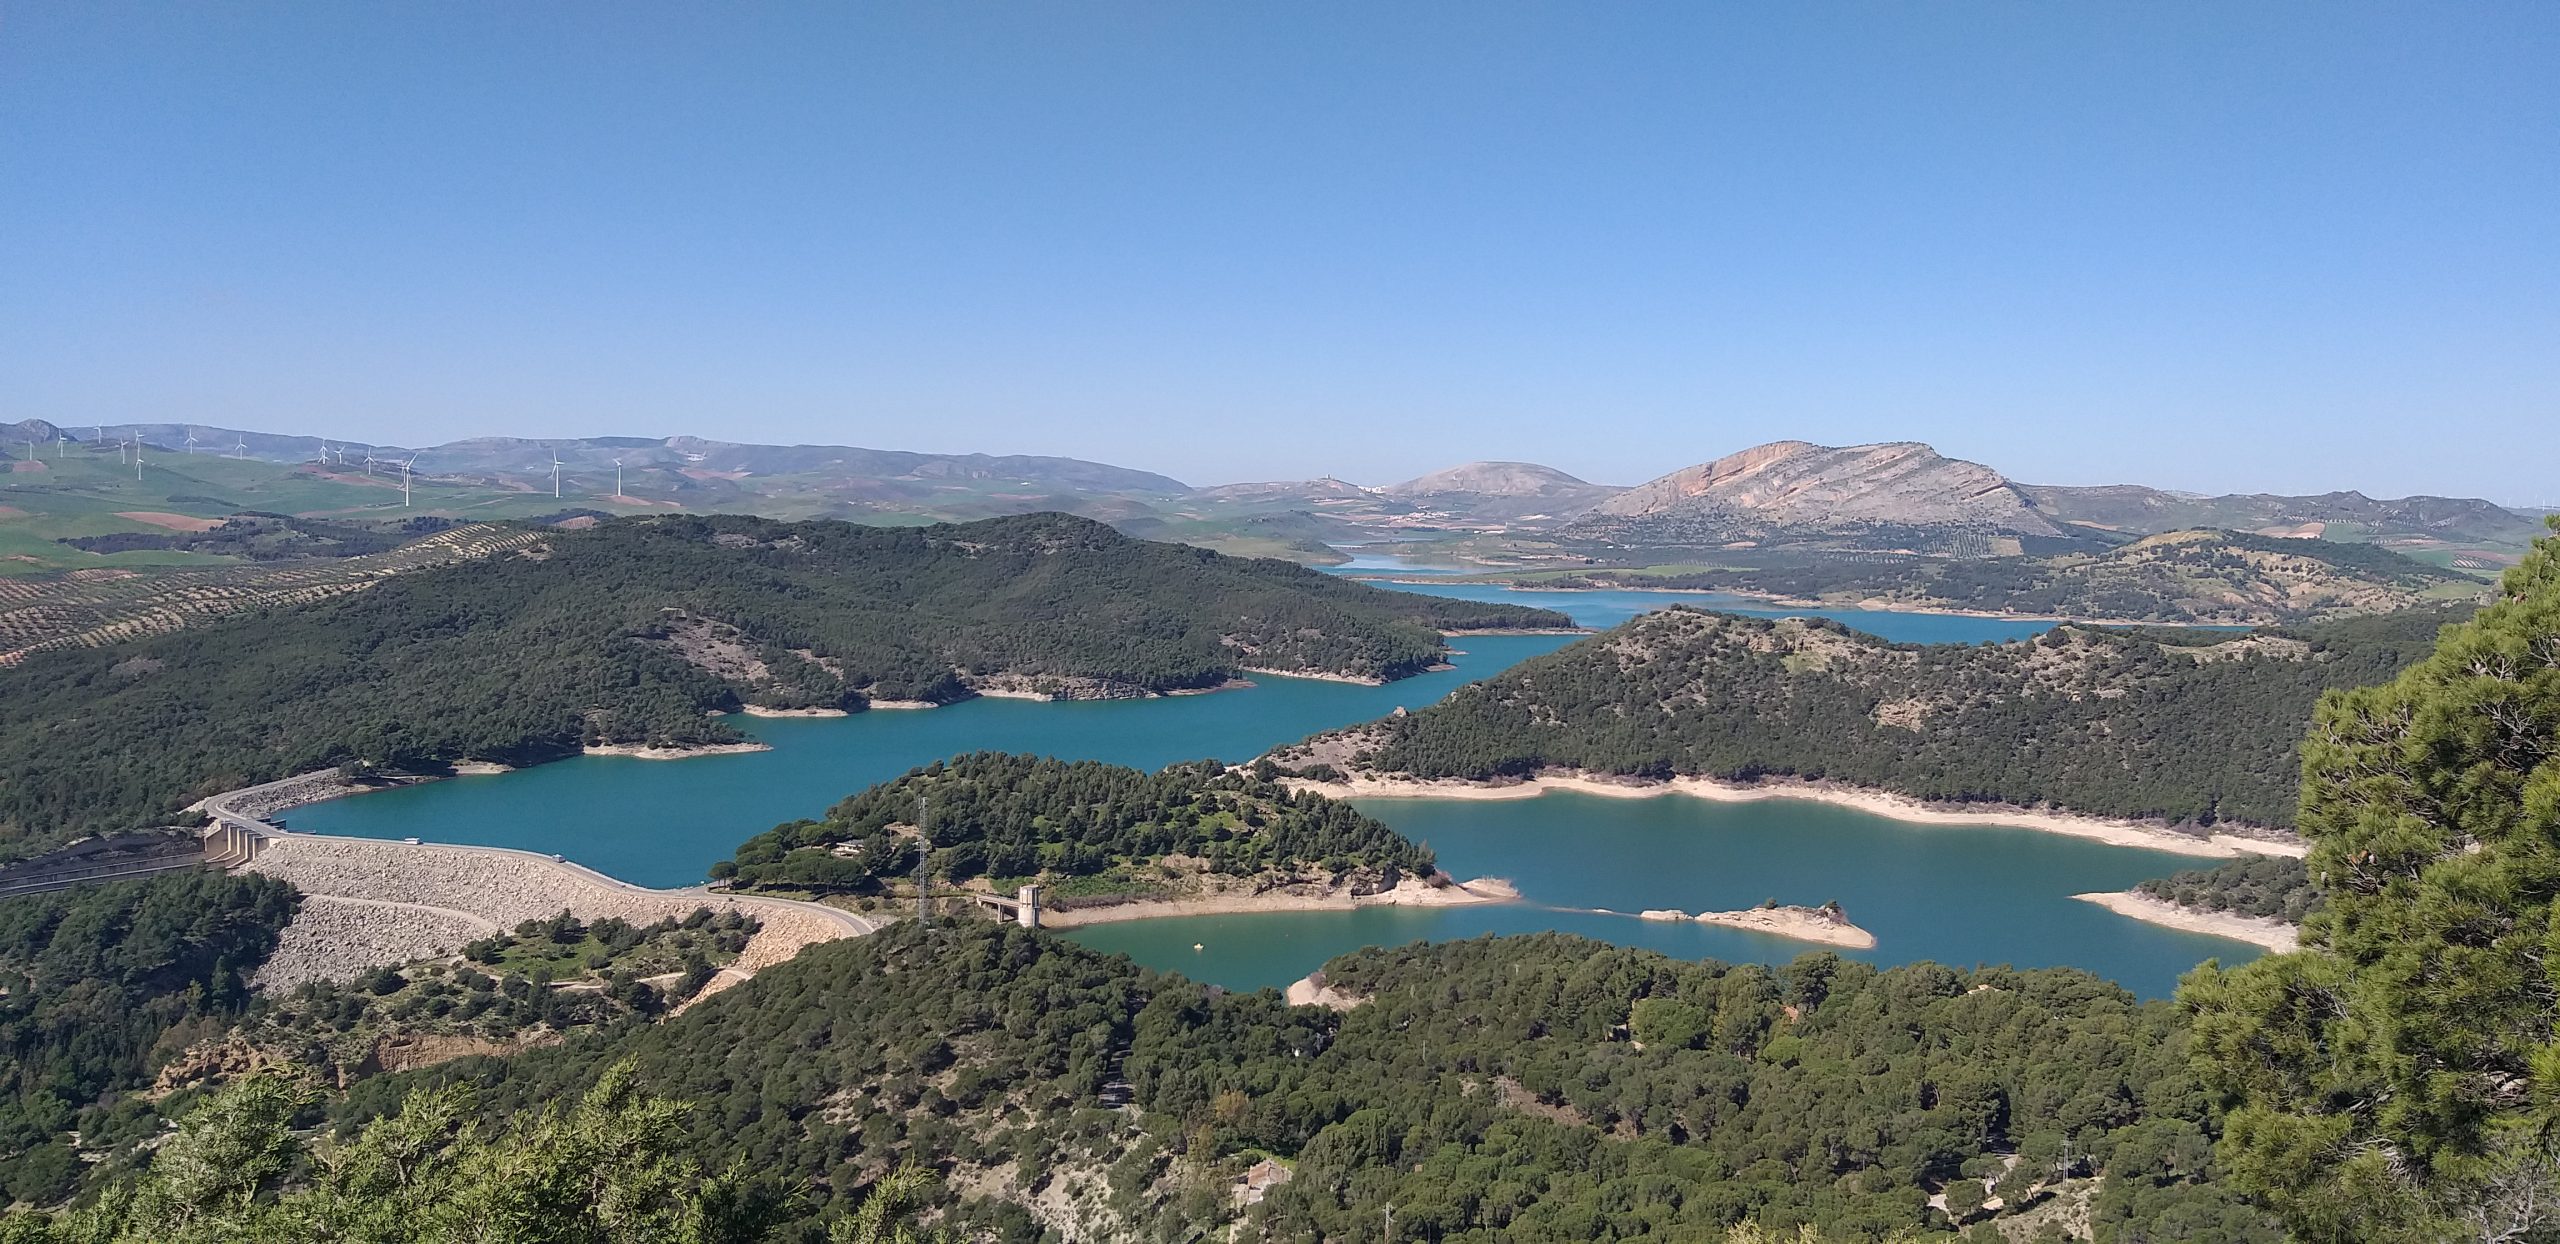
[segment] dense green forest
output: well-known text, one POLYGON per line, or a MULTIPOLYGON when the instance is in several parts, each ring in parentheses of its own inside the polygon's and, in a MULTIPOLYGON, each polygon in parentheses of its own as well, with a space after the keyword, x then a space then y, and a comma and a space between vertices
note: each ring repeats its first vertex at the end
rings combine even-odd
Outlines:
POLYGON ((225 1028, 252 1003, 245 978, 272 953, 296 903, 291 888, 269 878, 190 871, 0 901, 0 1195, 45 1203, 72 1189, 85 1168, 64 1137, 76 1128, 85 1147, 103 1151, 158 1130, 157 1115, 128 1095, 147 1084, 155 1058, 225 1028))
POLYGON ((2552 941, 2560 884, 2560 537, 2543 539, 2501 583, 2500 599, 2390 684, 2341 692, 2322 703, 2305 745, 2301 823, 2320 900, 2305 923, 2303 949, 2222 972, 2209 965, 2187 980, 2179 1000, 2192 1010, 2199 1067, 2235 1104, 2220 1153, 2238 1184, 2280 1209, 2297 1237, 2307 1242, 2551 1240, 2560 1229, 2560 979, 2552 941))
POLYGON ((2306 863, 2298 858, 2278 856, 2252 856, 2230 860, 2211 868, 2180 871, 2168 877, 2146 880, 2136 887, 2137 892, 2202 911, 2231 913, 2301 923, 2317 899, 2306 863))
POLYGON ((80 834, 149 823, 218 790, 342 764, 418 769, 465 758, 524 764, 561 757, 592 743, 702 744, 740 737, 708 714, 751 704, 861 708, 869 697, 947 701, 970 695, 972 679, 1004 677, 1130 694, 1214 685, 1250 667, 1402 678, 1441 659, 1443 630, 1568 625, 1560 614, 1378 590, 1294 566, 1129 539, 1100 524, 1060 514, 920 528, 690 516, 632 519, 551 534, 532 551, 390 577, 328 601, 93 650, 45 651, 0 672, 0 858, 20 856, 80 834))
POLYGON ((1883 600, 1911 606, 2166 623, 2294 624, 2406 608, 2444 594, 2486 595, 2485 586, 2468 576, 2417 561, 2377 545, 2270 537, 2229 531, 2187 531, 2154 536, 2112 550, 2019 556, 1886 556, 1775 552, 1749 557, 1752 563, 1668 574, 1599 571, 1542 581, 1547 586, 1636 587, 1724 591, 1847 602, 1883 600))
MULTIPOLYGON (((1811 1225, 1840 1240, 1973 1228, 2050 1203, 2087 1206, 2102 1240, 2272 1241, 2261 1216, 2222 1191, 2206 1152, 2218 1130, 2212 1097, 2188 1069, 2177 1012, 2077 972, 1877 968, 1819 953, 1781 969, 1689 962, 1555 934, 1361 951, 1326 965, 1330 986, 1365 1001, 1344 1013, 1225 993, 1013 926, 971 921, 822 945, 669 1019, 635 975, 720 948, 721 921, 706 918, 646 928, 554 919, 469 947, 461 963, 423 962, 243 1005, 234 985, 146 977, 125 1010, 190 1017, 123 1046, 111 1074, 81 1082, 102 1100, 25 1126, 12 1189, 41 1204, 69 1191, 84 1167, 74 1149, 121 1156, 168 1112, 185 1124, 169 1146, 97 1167, 98 1208, 65 1221, 0 1223, 0 1240, 439 1238, 354 1231, 362 1207, 402 1204, 411 1183, 345 1183, 381 1145, 437 1170, 491 1143, 542 1169, 569 1117, 606 1134, 646 1115, 650 1161, 621 1144, 578 1152, 649 1186, 649 1234, 579 1233, 591 1206, 550 1183, 507 1185, 511 1163, 478 1172, 521 1197, 528 1239, 813 1240, 854 1220, 877 1182, 917 1163, 942 1176, 934 1215, 969 1238, 1031 1238, 1069 1218, 1093 1238, 1187 1240, 1245 1218, 1248 1236, 1345 1238, 1373 1225, 1391 1202, 1407 1239, 1519 1241, 1715 1237, 1726 1224, 1811 1225), (201 1084, 155 1104, 119 1097, 184 1048, 210 1043, 283 1055, 209 1100, 201 1084), (385 1075, 353 1047, 426 1034, 479 1037, 516 1052, 385 1075), (1267 1157, 1290 1172, 1256 1207, 1237 1203, 1233 1180, 1267 1157), (582 995, 541 988, 553 966, 599 974, 611 988, 582 995), (316 1152, 293 1131, 318 1111, 342 1125, 316 1152), (564 1034, 558 1045, 504 1040, 535 1031, 564 1034)), ((164 926, 153 956, 191 964, 237 943, 238 890, 289 903, 282 886, 196 875, 150 883, 150 906, 100 889, 70 907, 164 926)), ((136 944, 110 921, 62 919, 47 946, 65 963, 136 944)))
POLYGON ((1934 801, 2014 803, 2191 825, 2293 825, 2302 731, 2323 691, 2382 682, 2432 648, 2438 627, 2458 614, 2430 610, 2352 619, 2206 644, 2067 625, 2031 639, 1991 645, 1895 646, 1819 619, 1762 620, 1677 608, 1648 615, 1455 692, 1438 706, 1282 748, 1272 759, 1300 771, 1348 770, 1436 778, 1493 779, 1559 768, 1656 778, 1696 774, 1736 780, 1781 776, 1883 788, 1934 801))
POLYGON ((2274 1241, 2265 1219, 2220 1190, 2206 1152, 2217 1130, 2211 1097, 2187 1066, 2175 1013, 2077 972, 1876 968, 1817 953, 1781 970, 1694 963, 1554 934, 1358 952, 1326 967, 1332 985, 1369 1000, 1343 1013, 1212 990, 1010 926, 905 927, 816 949, 670 1021, 601 1039, 361 1084, 341 1116, 350 1126, 389 1111, 416 1084, 468 1082, 500 1113, 566 1098, 624 1059, 647 1090, 690 1104, 681 1152, 707 1169, 746 1169, 778 1183, 806 1220, 847 1211, 869 1182, 913 1160, 942 1169, 958 1221, 1002 1239, 1038 1235, 1023 1201, 1078 1219, 1089 1238, 1185 1241, 1245 1214, 1247 1238, 1353 1238, 1374 1232, 1392 1202, 1401 1239, 1540 1241, 1695 1238, 1744 1219, 1859 1239, 1959 1226, 1925 1203, 1938 1190, 1969 1219, 1992 1197, 2015 1209, 2052 1197, 2089 1197, 2100 1240, 2274 1241), (1232 1177, 1266 1155, 1287 1159, 1291 1175, 1250 1210, 1231 1199, 1232 1177))
POLYGON ((1149 867, 1172 856, 1195 862, 1207 872, 1232 877, 1318 869, 1335 878, 1358 870, 1392 885, 1392 875, 1432 875, 1432 854, 1344 803, 1300 792, 1212 761, 1175 765, 1153 774, 1122 766, 989 752, 931 764, 842 800, 821 820, 792 821, 751 839, 712 872, 740 886, 864 894, 915 872, 919 805, 928 804, 929 870, 941 880, 1043 880, 1060 896, 1145 895, 1171 887, 1181 873, 1149 867))

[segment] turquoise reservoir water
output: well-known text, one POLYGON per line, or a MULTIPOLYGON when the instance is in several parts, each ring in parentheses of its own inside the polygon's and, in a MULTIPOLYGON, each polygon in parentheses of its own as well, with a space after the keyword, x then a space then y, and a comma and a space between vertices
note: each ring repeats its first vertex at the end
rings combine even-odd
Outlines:
MULTIPOLYGON (((2068 897, 2191 866, 2183 858, 2010 829, 1919 827, 1800 800, 1726 806, 1688 798, 1618 800, 1555 794, 1523 801, 1379 800, 1362 806, 1435 849, 1454 874, 1512 878, 1528 901, 1505 907, 1208 917, 1097 926, 1074 933, 1081 942, 1238 989, 1286 983, 1346 949, 1410 940, 1557 928, 1694 957, 1784 962, 1805 946, 1736 931, 1546 908, 1722 908, 1837 898, 1881 943, 1863 959, 2080 965, 2155 996, 2201 958, 2246 959, 2250 947, 2130 922, 2068 897)), ((1484 636, 1460 639, 1454 669, 1380 687, 1264 676, 1254 688, 1146 701, 1058 703, 981 699, 930 711, 877 711, 840 719, 735 719, 772 751, 664 762, 617 757, 578 758, 502 775, 460 778, 295 809, 291 825, 311 832, 507 846, 558 854, 642 885, 689 885, 745 838, 921 764, 971 750, 1003 750, 1153 767, 1207 756, 1239 761, 1311 733, 1434 702, 1456 687, 1572 641, 1564 636, 1484 636)), ((1561 609, 1594 627, 1697 596, 1643 592, 1525 593, 1450 583, 1412 589, 1561 609)), ((1967 642, 2033 633, 2042 623, 1844 611, 1830 615, 1895 640, 1967 642)))
POLYGON ((1444 867, 1459 877, 1498 876, 1516 881, 1526 900, 1519 905, 1179 918, 1090 926, 1071 935, 1088 945, 1240 990, 1295 979, 1334 956, 1367 945, 1547 930, 1572 932, 1685 957, 1780 963, 1816 946, 1718 926, 1638 920, 1641 909, 1732 910, 1770 900, 1811 905, 1834 899, 1879 941, 1875 949, 1842 953, 1884 965, 1926 959, 1957 965, 2077 966, 2108 977, 2145 996, 2164 996, 2183 972, 2210 956, 2234 964, 2256 956, 2253 946, 2142 925, 2070 897, 2077 892, 2114 890, 2199 863, 2191 858, 2006 827, 1916 826, 1828 805, 1794 800, 1725 804, 1678 796, 1636 800, 1553 792, 1517 801, 1363 800, 1358 806, 1435 849, 1444 867))

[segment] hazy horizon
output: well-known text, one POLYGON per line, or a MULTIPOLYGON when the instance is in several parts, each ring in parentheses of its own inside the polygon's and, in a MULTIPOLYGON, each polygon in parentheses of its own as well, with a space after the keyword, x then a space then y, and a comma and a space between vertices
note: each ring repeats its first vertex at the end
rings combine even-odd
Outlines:
POLYGON ((2560 8, 2506 5, 1628 7, 1599 13, 1521 6, 763 7, 32 6, 1 22, 0 284, 0 421, 187 422, 418 445, 476 436, 706 435, 725 440, 1079 457, 1209 484, 1331 475, 1375 486, 1475 459, 1532 461, 1622 485, 1770 440, 1920 441, 2035 484, 2133 483, 2196 492, 2432 494, 2549 505, 2560 397, 2560 130, 2560 8))

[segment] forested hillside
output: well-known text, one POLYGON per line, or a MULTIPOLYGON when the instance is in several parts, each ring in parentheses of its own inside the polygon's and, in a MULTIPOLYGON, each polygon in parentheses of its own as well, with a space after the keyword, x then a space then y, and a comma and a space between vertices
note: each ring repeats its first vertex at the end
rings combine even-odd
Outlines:
MULTIPOLYGON (((473 1079, 502 1112, 573 1096, 615 1060, 633 1059, 639 1085, 689 1104, 682 1154, 715 1171, 731 1164, 806 1197, 798 1215, 845 1211, 866 1183, 916 1159, 936 1165, 965 1219, 1006 1239, 1079 1224, 1086 1239, 1185 1240, 1245 1217, 1245 1238, 1355 1238, 1375 1231, 1392 1202, 1400 1239, 1539 1241, 1693 1238, 1743 1218, 1778 1227, 1817 1222, 1845 1239, 1952 1225, 1925 1200, 1940 1191, 1968 1218, 1995 1195, 2013 1208, 2106 1174, 2094 1207, 2101 1240, 2251 1242, 2276 1237, 2210 1182, 2211 1099, 2186 1068, 2173 1012, 2073 971, 1969 972, 1925 965, 1883 971, 1821 953, 1781 970, 1693 963, 1552 934, 1362 952, 1327 965, 1333 986, 1370 1000, 1346 1012, 1284 1007, 1270 994, 1226 995, 1011 927, 901 928, 815 950, 673 1020, 617 1038, 425 1073, 428 1080, 473 1079), (1234 1202, 1229 1180, 1265 1154, 1289 1160, 1289 1173, 1257 1208, 1234 1202)), ((351 1119, 389 1108, 412 1079, 360 1086, 351 1119)))
POLYGON ((1847 604, 1881 601, 1906 606, 2173 624, 2296 624, 2410 608, 2430 601, 2486 598, 2487 588, 2475 578, 2417 561, 2376 545, 2198 530, 2165 533, 2102 552, 2076 552, 2045 556, 1866 557, 1772 554, 1718 554, 1751 559, 1753 564, 1661 574, 1596 573, 1541 580, 1548 585, 1632 586, 1742 592, 1847 604))
POLYGON ((1196 888, 1202 873, 1221 878, 1303 879, 1330 886, 1357 873, 1363 882, 1392 886, 1397 876, 1431 876, 1435 866, 1430 852, 1342 802, 1302 793, 1210 761, 1171 766, 1155 774, 1105 763, 975 752, 924 767, 851 796, 833 806, 822 820, 792 821, 749 840, 711 872, 739 887, 865 893, 914 874, 919 846, 918 819, 931 806, 923 841, 934 878, 957 882, 993 877, 1003 890, 1023 881, 1043 881, 1054 897, 1176 897, 1196 888))
POLYGON ((1441 630, 1570 625, 1560 614, 1376 590, 1281 562, 1236 560, 1188 547, 1133 541, 1099 524, 1054 514, 918 529, 693 516, 616 521, 587 531, 553 532, 513 555, 392 577, 337 599, 100 649, 41 653, 0 672, 0 858, 84 833, 150 822, 207 793, 340 763, 411 769, 467 758, 524 765, 601 743, 706 744, 740 737, 705 714, 751 705, 861 709, 871 697, 942 702, 969 696, 977 682, 1070 695, 1135 695, 1215 685, 1251 668, 1393 679, 1425 670, 1446 652, 1441 630))
POLYGON ((66 1139, 76 1129, 87 1147, 102 1152, 157 1131, 157 1117, 124 1097, 146 1085, 154 1056, 224 1028, 250 1004, 247 978, 272 952, 295 907, 292 889, 268 878, 185 872, 0 901, 0 1198, 48 1202, 71 1191, 86 1168, 66 1139))
POLYGON ((2009 803, 2184 824, 2292 825, 2300 738, 2322 691, 2381 682, 2428 651, 2448 613, 2409 612, 2252 636, 2126 634, 2075 626, 2000 645, 1895 646, 1823 620, 1746 618, 1679 608, 1656 613, 1518 666, 1417 713, 1334 733, 1273 753, 1274 762, 1303 771, 1485 780, 1525 776, 1550 768, 1658 778, 1689 774, 1744 781, 1777 776, 1879 787, 1926 800, 2009 803))

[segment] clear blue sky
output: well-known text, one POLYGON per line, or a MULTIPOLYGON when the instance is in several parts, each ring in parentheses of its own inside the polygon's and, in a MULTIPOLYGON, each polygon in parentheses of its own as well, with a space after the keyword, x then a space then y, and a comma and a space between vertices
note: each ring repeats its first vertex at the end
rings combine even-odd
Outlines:
POLYGON ((1524 458, 1623 483, 1762 441, 1920 439, 2035 482, 2560 498, 2560 3, 1200 4, 10 3, 0 8, 0 419, 190 420, 415 444, 467 435, 667 434, 1088 456, 1207 482, 1326 474, 1380 483, 1467 458, 1524 458))

